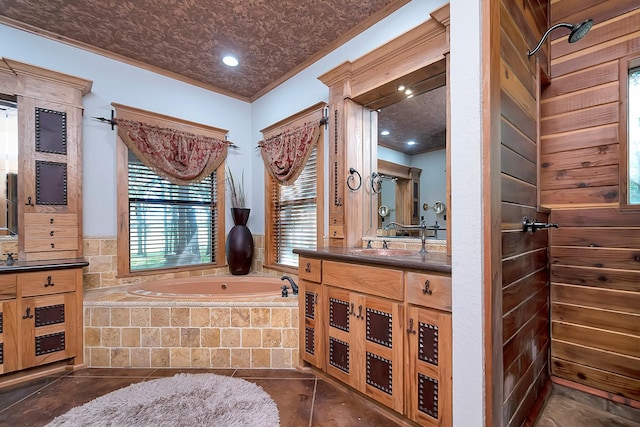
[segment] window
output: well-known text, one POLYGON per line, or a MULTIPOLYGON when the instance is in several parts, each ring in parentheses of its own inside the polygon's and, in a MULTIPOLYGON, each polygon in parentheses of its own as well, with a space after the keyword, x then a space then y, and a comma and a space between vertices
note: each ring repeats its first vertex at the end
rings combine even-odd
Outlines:
POLYGON ((319 215, 318 214, 318 195, 320 191, 318 183, 322 181, 318 178, 318 169, 320 165, 318 158, 318 150, 321 145, 322 136, 313 150, 302 172, 293 185, 287 186, 278 185, 270 176, 269 209, 271 220, 267 222, 267 263, 297 268, 298 264, 298 255, 293 253, 293 248, 300 248, 313 249, 317 248, 319 215))
POLYGON ((640 205, 640 66, 629 70, 628 79, 628 92, 627 96, 628 104, 628 112, 627 157, 627 162, 628 166, 627 175, 627 192, 628 196, 627 203, 630 205, 640 205))
POLYGON ((178 267, 215 263, 217 242, 216 234, 211 232, 217 228, 217 185, 216 172, 198 183, 183 186, 172 184, 161 178, 138 159, 129 150, 128 165, 129 248, 129 271, 134 272, 152 269, 178 267))
MULTIPOLYGON (((173 184, 145 165, 128 145, 136 146, 125 131, 126 127, 119 124, 117 136, 117 273, 119 277, 210 269, 224 266, 225 218, 224 208, 225 196, 224 174, 225 166, 224 157, 215 157, 215 171, 206 173, 200 181, 185 185, 173 184), (127 138, 125 142, 121 133, 127 138)), ((218 141, 224 141, 227 130, 213 127, 123 105, 113 103, 118 119, 144 124, 147 131, 135 135, 143 135, 153 126, 187 134, 198 135, 218 141)))

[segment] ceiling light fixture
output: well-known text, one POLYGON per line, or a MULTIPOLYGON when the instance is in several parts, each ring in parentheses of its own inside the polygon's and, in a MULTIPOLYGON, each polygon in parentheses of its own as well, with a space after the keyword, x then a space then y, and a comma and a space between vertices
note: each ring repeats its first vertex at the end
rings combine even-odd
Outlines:
POLYGON ((415 145, 416 143, 415 141, 411 140, 409 141, 407 141, 406 144, 410 146, 415 145))
POLYGON ((235 57, 230 55, 227 55, 223 57, 222 62, 226 65, 232 67, 238 66, 239 62, 235 57))
POLYGON ((400 85, 399 87, 398 85, 398 91, 403 91, 405 90, 405 86, 404 85, 400 85))
POLYGON ((380 134, 383 136, 387 136, 391 133, 387 130, 382 130, 380 134))
POLYGON ((410 95, 412 94, 412 90, 408 89, 404 91, 405 95, 410 95))

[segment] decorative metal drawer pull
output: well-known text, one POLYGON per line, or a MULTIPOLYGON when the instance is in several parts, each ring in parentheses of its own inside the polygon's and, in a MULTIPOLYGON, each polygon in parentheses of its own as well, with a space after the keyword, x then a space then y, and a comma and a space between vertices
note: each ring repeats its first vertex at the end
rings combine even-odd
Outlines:
POLYGON ((425 282, 424 287, 422 291, 424 294, 428 294, 431 295, 433 291, 430 288, 430 280, 426 279, 425 282))
POLYGON ((54 230, 50 231, 50 233, 49 233, 52 238, 54 235, 54 231, 52 231, 54 230))
POLYGON ((361 305, 360 304, 358 308, 359 313, 360 314, 356 315, 356 317, 357 319, 364 318, 363 314, 362 313, 363 306, 361 305))
MULTIPOLYGON (((44 287, 54 286, 56 284, 52 283, 52 278, 51 276, 47 276, 47 283, 44 284, 44 287)), ((53 248, 53 243, 52 246, 53 248)))
POLYGON ((305 270, 308 273, 312 272, 311 271, 311 267, 310 262, 307 262, 305 270))
POLYGON ((23 316, 21 317, 24 319, 32 318, 34 317, 33 314, 30 313, 32 308, 28 307, 26 309, 26 314, 23 316))
POLYGON ((33 202, 32 201, 32 197, 30 196, 27 197, 27 202, 24 204, 27 206, 34 206, 33 202))
POLYGON ((53 224, 54 222, 54 218, 50 218, 50 224, 53 224))

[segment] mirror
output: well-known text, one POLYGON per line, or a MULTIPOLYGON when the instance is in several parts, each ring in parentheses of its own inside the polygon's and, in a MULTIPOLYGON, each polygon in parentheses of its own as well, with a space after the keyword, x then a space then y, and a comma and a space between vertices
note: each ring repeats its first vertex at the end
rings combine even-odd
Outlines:
POLYGON ((17 199, 18 159, 18 118, 16 98, 14 97, 0 94, 0 213, 0 236, 17 236, 18 225, 17 220, 18 216, 17 199))
MULTIPOLYGON (((372 129, 372 144, 377 144, 377 158, 371 162, 380 177, 380 193, 370 198, 374 213, 379 206, 388 206, 388 216, 378 218, 378 235, 387 235, 382 228, 393 221, 405 224, 418 224, 424 220, 429 228, 429 237, 446 240, 447 218, 447 176, 446 165, 447 115, 446 62, 441 60, 353 99, 364 105, 374 117, 370 121, 377 124, 377 133, 372 129)), ((407 232, 397 230, 396 235, 419 235, 417 230, 407 232)))

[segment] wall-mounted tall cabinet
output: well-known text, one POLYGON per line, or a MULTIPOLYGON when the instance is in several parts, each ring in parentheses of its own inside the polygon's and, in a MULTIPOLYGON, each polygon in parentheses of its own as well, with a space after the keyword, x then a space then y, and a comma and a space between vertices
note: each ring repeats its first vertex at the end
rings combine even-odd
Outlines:
POLYGON ((81 122, 83 110, 82 97, 90 91, 91 81, 42 69, 4 58, 0 65, 0 93, 16 97, 18 109, 19 168, 18 175, 18 227, 19 259, 25 261, 82 257, 82 242, 81 217, 82 213, 81 172, 81 122))
POLYGON ((82 268, 88 264, 82 257, 81 124, 83 110, 82 97, 90 91, 91 81, 40 68, 4 58, 0 62, 0 94, 16 101, 18 116, 18 162, 17 181, 17 229, 18 249, 17 260, 14 264, 0 263, 0 374, 17 372, 10 376, 0 375, 0 383, 17 381, 24 370, 61 361, 66 364, 79 365, 83 363, 82 317, 82 268))

